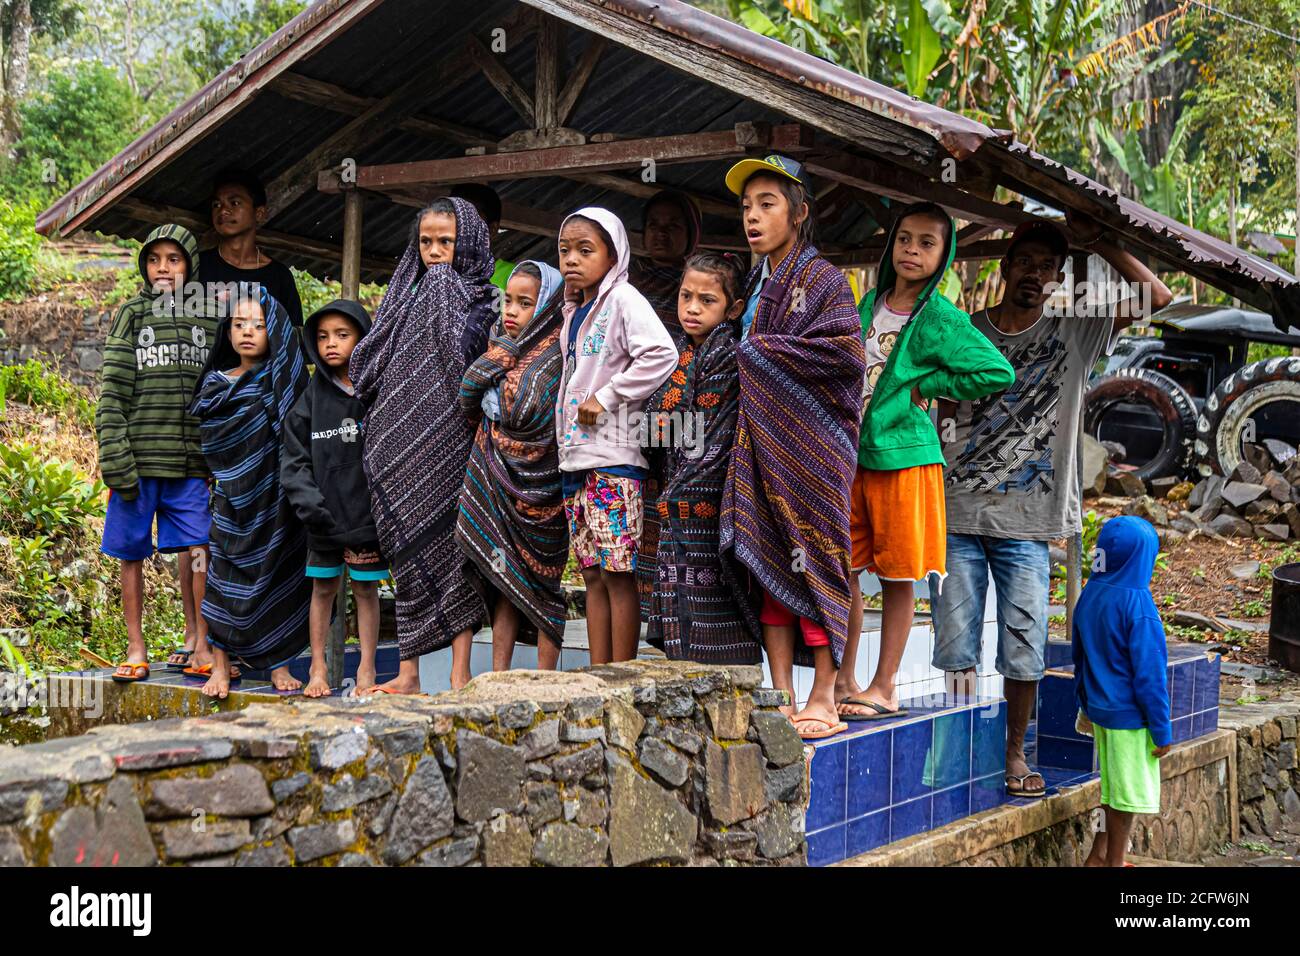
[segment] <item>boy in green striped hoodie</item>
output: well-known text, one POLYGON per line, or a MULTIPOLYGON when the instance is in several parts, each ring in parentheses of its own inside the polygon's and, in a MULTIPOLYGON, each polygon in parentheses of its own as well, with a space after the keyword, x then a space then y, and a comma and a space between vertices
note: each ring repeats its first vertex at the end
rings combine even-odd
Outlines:
MULTIPOLYGON (((110 493, 101 551, 120 560, 123 610, 128 636, 127 661, 116 668, 112 678, 123 683, 146 679, 150 673, 142 629, 143 561, 154 553, 153 524, 157 519, 157 551, 189 555, 180 559, 180 580, 186 623, 186 644, 199 659, 208 655, 205 625, 199 612, 206 576, 209 517, 206 463, 200 449, 197 421, 187 412, 197 377, 207 358, 216 323, 207 297, 197 290, 197 244, 191 233, 174 223, 154 228, 139 251, 138 266, 145 288, 121 306, 111 326, 105 346, 101 396, 96 415, 100 470, 110 493)), ((168 662, 183 665, 189 651, 177 651, 168 662)))

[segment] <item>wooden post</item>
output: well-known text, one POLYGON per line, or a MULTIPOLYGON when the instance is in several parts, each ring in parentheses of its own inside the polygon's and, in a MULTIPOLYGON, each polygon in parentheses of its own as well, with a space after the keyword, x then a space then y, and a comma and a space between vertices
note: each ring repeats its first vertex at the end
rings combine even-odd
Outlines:
POLYGON ((362 197, 361 193, 355 189, 344 190, 344 215, 341 275, 342 294, 344 298, 356 298, 359 292, 361 259, 362 197))
MULTIPOLYGON (((1082 568, 1084 560, 1081 531, 1071 535, 1067 542, 1066 551, 1066 638, 1072 640, 1072 623, 1074 610, 1082 587, 1082 568)), ((1079 284, 1089 278, 1088 262, 1089 254, 1085 251, 1075 251, 1072 255, 1072 281, 1070 291, 1071 300, 1066 309, 1073 310, 1077 306, 1079 284)), ((1083 408, 1081 402, 1079 411, 1080 419, 1077 436, 1076 463, 1078 471, 1077 480, 1081 482, 1081 475, 1083 452, 1083 408)))
MULTIPOLYGON (((343 250, 341 268, 341 291, 344 298, 355 299, 359 294, 361 259, 362 196, 357 189, 344 190, 343 250)), ((326 646, 327 681, 332 688, 341 686, 344 679, 344 657, 348 626, 348 580, 346 566, 340 579, 335 601, 335 611, 326 646)))

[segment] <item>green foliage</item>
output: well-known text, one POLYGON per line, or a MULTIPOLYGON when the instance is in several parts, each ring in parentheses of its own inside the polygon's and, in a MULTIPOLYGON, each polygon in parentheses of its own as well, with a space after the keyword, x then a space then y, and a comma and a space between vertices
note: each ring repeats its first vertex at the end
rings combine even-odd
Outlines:
POLYGON ((1130 128, 1126 131, 1122 145, 1110 131, 1099 124, 1095 124, 1095 131, 1113 160, 1135 185, 1140 202, 1162 214, 1179 219, 1186 219, 1186 190, 1178 174, 1184 163, 1184 145, 1191 118, 1190 112, 1184 112, 1176 123, 1167 152, 1154 167, 1146 160, 1138 130, 1130 128))
POLYGON ((1292 349, 1286 345, 1260 342, 1250 342, 1248 348, 1247 364, 1270 358, 1289 356, 1292 354, 1292 349))
POLYGON ((1252 599, 1238 605, 1239 612, 1245 617, 1252 618, 1268 616, 1270 612, 1270 607, 1269 602, 1261 599, 1252 599))
POLYGON ((76 467, 65 463, 43 461, 35 449, 25 444, 17 443, 13 445, 0 444, 0 533, 19 536, 36 536, 33 540, 51 537, 75 540, 88 518, 103 518, 105 511, 103 500, 105 489, 101 482, 87 479, 76 467))
POLYGON ((909 0, 902 33, 903 39, 902 61, 907 91, 913 96, 922 97, 925 93, 930 73, 942 55, 942 38, 932 24, 929 16, 921 0, 909 0))
POLYGON ((304 9, 307 3, 300 0, 226 0, 222 2, 207 5, 208 9, 199 17, 194 37, 184 51, 184 57, 200 83, 206 83, 251 50, 304 9))
POLYGON ((0 199, 0 300, 20 299, 27 294, 36 276, 36 256, 42 240, 34 230, 36 204, 32 202, 12 202, 7 199, 0 199))
POLYGON ((5 174, 6 187, 19 195, 45 203, 78 183, 129 142, 136 134, 141 116, 140 107, 129 85, 111 68, 98 61, 76 63, 68 70, 48 77, 44 89, 30 96, 22 106, 22 134, 15 146, 17 161, 5 174))
MULTIPOLYGON (((336 280, 320 280, 309 273, 293 269, 295 283, 302 305, 304 318, 334 299, 342 297, 341 283, 336 280)), ((382 284, 361 284, 358 293, 358 298, 372 313, 381 299, 386 286, 382 284)))
POLYGON ((5 399, 12 399, 33 407, 70 415, 86 428, 93 428, 95 407, 84 391, 55 371, 48 368, 34 357, 19 365, 0 366, 0 412, 4 409, 5 399))

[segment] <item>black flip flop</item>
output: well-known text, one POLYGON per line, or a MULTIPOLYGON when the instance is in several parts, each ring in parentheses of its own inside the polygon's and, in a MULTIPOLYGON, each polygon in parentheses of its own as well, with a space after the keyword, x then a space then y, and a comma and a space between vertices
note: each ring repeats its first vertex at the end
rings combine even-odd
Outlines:
POLYGON ((1047 788, 1045 781, 1041 789, 1028 790, 1024 789, 1014 790, 1009 785, 1011 781, 1017 781, 1023 789, 1026 779, 1035 776, 1044 779, 1041 773, 1032 770, 1023 775, 1007 774, 1005 782, 1007 794, 1013 797, 1030 798, 1041 798, 1046 794, 1047 788))
POLYGON ((166 661, 166 665, 169 670, 178 671, 182 671, 189 666, 191 657, 194 653, 192 649, 187 649, 180 647, 175 649, 168 654, 168 658, 179 655, 185 658, 184 662, 172 662, 170 659, 166 661))
POLYGON ((852 722, 864 722, 906 716, 908 711, 902 708, 892 710, 878 702, 861 699, 850 695, 838 700, 839 704, 850 704, 858 706, 871 708, 875 713, 869 714, 839 713, 841 720, 852 722))

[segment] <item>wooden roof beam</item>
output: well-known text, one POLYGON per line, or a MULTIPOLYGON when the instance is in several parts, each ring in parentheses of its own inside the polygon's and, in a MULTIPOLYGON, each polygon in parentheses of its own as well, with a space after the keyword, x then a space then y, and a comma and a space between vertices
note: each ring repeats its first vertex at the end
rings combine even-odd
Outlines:
MULTIPOLYGON (((282 96, 335 112, 356 116, 366 112, 380 101, 376 98, 359 95, 332 83, 314 79, 298 73, 285 72, 272 83, 272 90, 282 96)), ((401 129, 459 145, 492 147, 498 141, 498 136, 470 126, 420 115, 405 117, 397 123, 401 129)))
POLYGON ((605 40, 598 36, 591 36, 572 74, 567 77, 557 105, 555 126, 563 126, 568 122, 605 48, 605 40))
POLYGON ((967 193, 960 189, 889 164, 840 152, 827 152, 807 157, 804 161, 804 168, 813 175, 837 181, 869 195, 882 196, 905 202, 928 200, 938 204, 960 218, 1010 227, 1028 219, 1037 218, 1025 212, 1017 203, 1001 204, 967 193))
MULTIPOLYGON (((114 208, 144 223, 160 224, 170 222, 182 225, 202 241, 212 230, 211 223, 194 211, 135 197, 127 197, 120 200, 114 208)), ((341 245, 307 237, 293 235, 270 229, 259 229, 257 233, 258 244, 269 249, 313 256, 342 265, 343 253, 341 245)), ((384 257, 363 254, 361 261, 362 268, 369 271, 391 271, 395 265, 395 260, 384 257)))
MULTIPOLYGON (((856 248, 838 252, 832 251, 823 253, 826 259, 836 266, 844 267, 878 265, 884 252, 884 236, 879 236, 856 248)), ((1003 258, 1009 246, 1009 239, 997 239, 972 242, 964 246, 959 246, 954 261, 978 261, 1003 258)))
MULTIPOLYGON (((797 151, 808 148, 807 130, 799 124, 770 125, 743 122, 729 130, 636 139, 615 142, 544 148, 495 154, 358 167, 354 184, 361 188, 419 185, 444 185, 461 182, 533 178, 644 167, 645 160, 664 165, 740 157, 752 151, 797 151)), ((323 192, 336 192, 344 187, 339 171, 327 168, 319 173, 317 187, 323 192)))
MULTIPOLYGON (((388 127, 410 116, 413 109, 432 93, 443 96, 473 76, 473 62, 468 52, 463 50, 444 62, 436 72, 421 70, 327 138, 274 179, 267 187, 268 203, 267 220, 272 219, 313 186, 313 177, 320 169, 332 166, 359 150, 388 127)), ((532 11, 522 6, 501 25, 517 40, 537 29, 532 11)))
POLYGON ((672 189, 690 196, 704 213, 726 216, 739 217, 739 201, 728 202, 706 194, 669 185, 642 182, 639 178, 630 178, 614 173, 567 174, 565 178, 644 199, 648 199, 665 189, 672 189))
POLYGON ((464 49, 470 63, 478 69, 488 81, 523 119, 529 122, 534 121, 535 111, 534 100, 509 73, 502 64, 496 54, 492 53, 475 35, 471 34, 466 37, 464 49))

